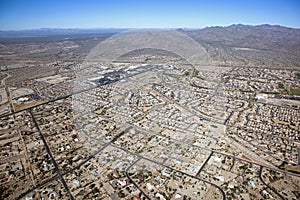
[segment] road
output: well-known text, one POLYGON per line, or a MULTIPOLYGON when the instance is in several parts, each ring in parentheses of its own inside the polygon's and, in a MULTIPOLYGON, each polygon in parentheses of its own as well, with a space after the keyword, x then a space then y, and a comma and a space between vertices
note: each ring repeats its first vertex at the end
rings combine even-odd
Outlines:
POLYGON ((157 68, 162 67, 160 66, 155 66, 153 67, 148 69, 144 71, 141 71, 137 73, 128 75, 128 76, 114 80, 113 80, 109 82, 105 82, 104 84, 99 84, 95 86, 80 90, 76 92, 71 93, 67 95, 63 96, 53 99, 43 102, 44 103, 37 104, 33 106, 23 109, 17 110, 19 111, 14 111, 8 114, 2 115, 1 114, 0 119, 3 118, 19 113, 27 110, 31 110, 34 108, 44 105, 61 100, 71 97, 74 95, 89 91, 93 89, 95 89, 101 87, 101 86, 113 83, 133 77, 157 68))
MULTIPOLYGON (((188 176, 204 182, 209 184, 219 189, 223 197, 223 200, 226 200, 226 197, 225 193, 222 189, 222 188, 217 185, 205 180, 198 177, 196 176, 198 175, 193 176, 189 174, 173 168, 164 164, 151 159, 140 155, 140 154, 135 153, 123 148, 113 144, 113 142, 114 142, 131 128, 132 128, 131 124, 126 130, 122 132, 111 140, 111 141, 107 143, 91 156, 87 159, 81 163, 77 166, 70 170, 62 174, 65 175, 72 172, 76 169, 77 169, 84 164, 94 157, 107 147, 110 146, 117 148, 132 155, 136 156, 140 159, 143 159, 165 167, 188 176)), ((135 182, 131 179, 130 179, 134 184, 146 197, 150 199, 142 190, 142 189, 137 186, 135 182)), ((126 171, 126 175, 128 175, 128 173, 127 173, 130 168, 130 166, 126 171)), ((211 157, 213 153, 212 151, 209 157, 211 157)), ((137 162, 137 160, 135 163, 131 165, 131 167, 137 162)), ((87 133, 86 135, 89 137, 89 136, 87 133)), ((200 171, 200 169, 198 173, 202 172, 200 171)))
MULTIPOLYGON (((169 169, 175 171, 179 173, 181 173, 187 176, 209 184, 217 188, 221 193, 223 197, 223 198, 221 199, 226 200, 226 196, 225 193, 221 187, 215 184, 200 178, 196 176, 191 175, 187 173, 176 169, 164 164, 148 158, 135 153, 131 152, 126 149, 119 147, 115 145, 111 145, 114 147, 122 150, 128 153, 136 156, 141 159, 143 159, 156 164, 160 165, 169 169)), ((131 166, 132 167, 134 164, 131 165, 131 166)), ((129 167, 127 170, 127 172, 129 168, 130 169, 129 167)), ((139 190, 141 190, 140 187, 139 190)))
POLYGON ((29 109, 29 112, 33 120, 35 127, 36 127, 39 134, 43 142, 45 148, 47 152, 50 157, 53 164, 60 180, 68 195, 70 200, 74 200, 74 198, 71 193, 61 173, 57 163, 56 162, 50 149, 40 129, 35 117, 31 111, 29 109))
POLYGON ((6 77, 2 79, 1 80, 1 84, 0 85, 1 85, 5 86, 6 84, 5 83, 6 79, 10 78, 12 76, 10 74, 5 72, 0 72, 5 75, 6 75, 6 77))
POLYGON ((139 187, 129 175, 128 172, 132 166, 136 164, 137 162, 141 160, 141 158, 138 159, 127 168, 125 172, 126 173, 126 177, 132 182, 135 187, 139 189, 142 194, 148 199, 151 200, 151 198, 139 187))
MULTIPOLYGON (((53 102, 60 100, 65 99, 74 95, 97 88, 103 85, 97 85, 97 86, 78 91, 74 93, 65 96, 50 100, 46 102, 33 106, 29 108, 10 113, 10 114, 0 117, 4 117, 18 113, 23 111, 28 110, 31 116, 41 138, 44 144, 46 150, 51 159, 57 173, 57 175, 42 184, 45 184, 57 178, 59 178, 69 196, 69 199, 73 200, 74 198, 71 193, 64 179, 64 176, 70 173, 79 168, 86 163, 96 156, 106 148, 109 146, 112 146, 130 154, 137 156, 138 158, 131 166, 126 169, 126 175, 133 183, 145 196, 145 197, 149 198, 136 184, 130 177, 128 174, 128 170, 133 166, 140 160, 143 159, 148 161, 165 167, 188 176, 204 182, 211 185, 215 187, 222 193, 223 200, 227 199, 225 193, 220 186, 217 185, 205 180, 198 177, 201 172, 208 161, 214 153, 234 158, 248 163, 252 163, 260 166, 260 178, 263 183, 271 189, 277 194, 277 193, 264 182, 261 176, 262 167, 266 167, 277 172, 288 174, 295 176, 295 174, 290 173, 280 170, 272 168, 268 166, 261 165, 257 163, 235 157, 227 154, 196 146, 196 147, 210 151, 210 154, 204 163, 195 176, 189 174, 173 168, 164 164, 138 154, 131 152, 128 150, 117 146, 113 143, 118 140, 121 136, 127 132, 129 128, 133 127, 137 129, 141 130, 147 133, 157 135, 157 133, 150 132, 150 131, 134 125, 126 123, 123 125, 126 125, 127 129, 116 136, 109 142, 105 144, 81 163, 73 168, 61 174, 59 167, 56 162, 44 137, 40 129, 35 117, 31 111, 34 108, 53 102)), ((175 102, 167 97, 163 94, 161 94, 171 102, 179 106, 188 112, 195 116, 201 117, 194 112, 188 108, 175 102)), ((151 69, 144 71, 116 80, 117 81, 123 80, 139 74, 144 73, 150 70, 154 70, 152 67, 151 69)), ((185 142, 178 140, 173 140, 175 141, 186 144, 185 142)), ((279 193, 278 196, 282 197, 279 193)), ((214 94, 215 96, 219 94, 214 94)), ((120 123, 119 121, 115 123, 120 123)), ((36 186, 40 187, 41 185, 36 186)))
POLYGON ((200 168, 195 176, 198 177, 201 172, 207 163, 210 159, 213 154, 213 152, 211 152, 207 159, 205 161, 202 165, 201 168, 200 168))
POLYGON ((260 166, 259 177, 260 181, 267 187, 272 191, 283 200, 285 199, 283 196, 274 189, 264 182, 266 181, 263 180, 262 173, 263 168, 264 167, 260 166))

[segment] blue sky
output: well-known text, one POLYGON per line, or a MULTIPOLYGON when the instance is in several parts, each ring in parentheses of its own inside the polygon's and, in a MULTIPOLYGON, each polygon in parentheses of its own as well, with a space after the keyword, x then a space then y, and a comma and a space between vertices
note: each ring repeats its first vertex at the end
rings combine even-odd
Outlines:
POLYGON ((291 27, 295 27, 300 28, 300 0, 214 0, 209 0, 205 1, 199 0, 147 0, 122 0, 38 0, 0 0, 0 30, 14 30, 38 28, 108 28, 112 27, 119 28, 202 28, 208 26, 225 26, 238 23, 254 25, 261 24, 276 24, 291 27))

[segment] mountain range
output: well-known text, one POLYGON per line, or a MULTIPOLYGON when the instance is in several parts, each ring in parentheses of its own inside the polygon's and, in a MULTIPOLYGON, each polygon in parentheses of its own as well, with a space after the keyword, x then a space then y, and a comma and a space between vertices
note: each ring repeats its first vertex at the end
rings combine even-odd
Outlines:
POLYGON ((184 31, 196 40, 200 42, 205 42, 211 44, 215 44, 236 47, 240 47, 257 49, 264 50, 279 51, 288 52, 293 54, 300 55, 300 29, 292 28, 276 25, 267 25, 269 24, 254 26, 238 24, 225 27, 210 27, 198 30, 188 31, 184 31))

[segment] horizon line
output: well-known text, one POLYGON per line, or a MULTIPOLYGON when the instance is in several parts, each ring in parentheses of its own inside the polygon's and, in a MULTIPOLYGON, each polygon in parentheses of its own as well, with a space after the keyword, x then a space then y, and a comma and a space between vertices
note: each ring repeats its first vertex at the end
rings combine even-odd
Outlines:
POLYGON ((202 27, 40 27, 34 28, 14 29, 0 29, 0 31, 4 32, 15 31, 15 32, 20 31, 28 31, 48 29, 51 30, 49 29, 56 30, 54 29, 69 30, 91 30, 110 29, 202 29, 216 27, 227 27, 236 25, 251 26, 255 27, 256 26, 261 26, 265 25, 274 26, 278 26, 288 28, 296 29, 300 29, 300 27, 296 27, 283 25, 277 24, 270 24, 266 23, 258 24, 250 24, 236 23, 232 23, 234 24, 226 25, 213 25, 202 27))

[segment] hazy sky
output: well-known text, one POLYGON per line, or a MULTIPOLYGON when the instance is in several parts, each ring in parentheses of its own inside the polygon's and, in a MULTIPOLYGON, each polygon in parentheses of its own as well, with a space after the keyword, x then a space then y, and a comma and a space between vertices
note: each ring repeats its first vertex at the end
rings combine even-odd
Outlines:
POLYGON ((0 30, 11 30, 39 28, 45 27, 50 28, 108 28, 110 27, 123 28, 202 28, 208 26, 225 26, 238 23, 255 25, 260 24, 275 24, 292 27, 300 28, 300 0, 209 0, 205 1, 199 0, 135 0, 68 0, 0 0, 0 30))

